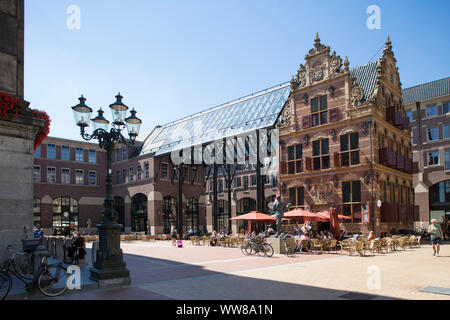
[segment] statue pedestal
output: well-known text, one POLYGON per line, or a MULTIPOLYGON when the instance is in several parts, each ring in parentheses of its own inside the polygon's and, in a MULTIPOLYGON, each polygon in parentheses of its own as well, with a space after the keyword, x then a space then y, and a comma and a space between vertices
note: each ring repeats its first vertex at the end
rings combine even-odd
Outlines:
POLYGON ((271 237, 264 239, 268 242, 270 242, 274 250, 275 255, 276 254, 285 254, 285 250, 284 246, 285 242, 287 242, 291 250, 292 253, 296 246, 295 239, 293 238, 288 238, 284 239, 278 238, 273 238, 271 237))

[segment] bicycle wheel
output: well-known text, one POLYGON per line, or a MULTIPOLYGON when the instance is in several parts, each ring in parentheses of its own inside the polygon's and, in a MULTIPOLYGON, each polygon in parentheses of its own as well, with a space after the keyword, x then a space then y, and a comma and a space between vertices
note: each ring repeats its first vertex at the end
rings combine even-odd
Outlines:
POLYGON ((249 243, 243 243, 241 246, 241 250, 244 255, 251 255, 252 251, 252 249, 249 243))
POLYGON ((4 300, 7 296, 12 286, 12 280, 8 272, 1 272, 0 275, 0 300, 4 300))
POLYGON ((57 265, 49 265, 41 272, 38 278, 37 282, 39 289, 44 295, 52 297, 60 295, 64 293, 67 289, 67 282, 69 275, 64 267, 57 265))
POLYGON ((263 245, 264 244, 258 244, 255 249, 256 252, 255 253, 259 255, 257 256, 263 256, 267 255, 265 253, 265 249, 263 245))
POLYGON ((290 248, 288 244, 287 243, 286 241, 284 244, 284 252, 288 258, 290 255, 290 248))
POLYGON ((22 278, 29 280, 32 280, 32 276, 33 268, 32 263, 31 256, 27 254, 22 254, 24 255, 16 255, 12 264, 13 267, 15 272, 19 274, 22 278))
POLYGON ((274 250, 270 243, 264 243, 263 245, 265 256, 270 257, 272 257, 274 253, 274 250))

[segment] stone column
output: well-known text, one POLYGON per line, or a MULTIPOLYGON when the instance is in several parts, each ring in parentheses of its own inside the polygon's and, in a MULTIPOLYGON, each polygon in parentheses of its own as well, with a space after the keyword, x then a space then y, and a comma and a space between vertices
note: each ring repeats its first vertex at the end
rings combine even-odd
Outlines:
POLYGON ((0 34, 0 68, 2 71, 0 74, 0 90, 24 99, 24 51, 24 0, 8 0, 6 1, 0 1, 0 30, 3 30, 0 34))
POLYGON ((11 118, 7 120, 0 120, 0 220, 0 261, 2 261, 7 257, 6 246, 10 244, 17 249, 21 249, 21 241, 24 237, 24 226, 29 230, 28 236, 32 236, 33 218, 33 186, 32 173, 34 154, 34 138, 39 129, 43 126, 43 120, 39 120, 31 117, 18 116, 17 118, 11 118))

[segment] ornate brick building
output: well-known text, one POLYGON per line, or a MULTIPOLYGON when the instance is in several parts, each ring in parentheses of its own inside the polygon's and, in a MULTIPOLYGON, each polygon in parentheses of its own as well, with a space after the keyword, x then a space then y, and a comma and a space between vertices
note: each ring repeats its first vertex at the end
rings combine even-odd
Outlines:
POLYGON ((377 234, 411 228, 416 219, 413 202, 412 172, 414 168, 411 158, 409 123, 404 111, 399 73, 389 37, 381 59, 350 69, 348 58, 343 59, 322 43, 317 34, 314 45, 305 58, 305 65, 301 64, 297 74, 291 79, 291 93, 283 112, 283 122, 280 126, 281 170, 281 195, 297 207, 308 207, 313 211, 319 211, 335 205, 343 215, 350 217, 341 227, 351 231, 375 230, 377 234))
MULTIPOLYGON (((373 228, 378 234, 412 228, 414 221, 419 221, 418 210, 414 205, 414 191, 411 172, 417 171, 417 163, 412 162, 409 123, 404 110, 399 72, 389 38, 381 59, 350 69, 347 57, 343 59, 322 43, 317 35, 314 45, 290 83, 286 83, 224 104, 156 128, 151 132, 138 138, 136 146, 131 149, 118 145, 113 156, 113 191, 116 209, 125 232, 148 232, 154 234, 169 233, 171 225, 181 227, 185 233, 189 229, 202 232, 225 229, 233 233, 244 228, 242 223, 230 223, 229 218, 252 210, 267 211, 267 205, 278 192, 296 207, 307 207, 315 212, 335 206, 348 218, 341 227, 351 231, 366 231, 373 228), (281 173, 268 175, 261 174, 261 166, 251 164, 227 165, 191 164, 180 165, 174 164, 171 154, 180 150, 195 152, 197 145, 204 149, 212 141, 233 138, 244 132, 257 132, 276 127, 280 130, 280 161, 281 173)), ((48 139, 41 148, 46 155, 37 157, 35 161, 42 173, 35 185, 36 213, 41 212, 42 227, 55 229, 54 216, 63 213, 55 199, 66 197, 76 200, 79 209, 77 225, 83 230, 89 217, 93 227, 98 221, 102 208, 104 165, 104 154, 91 144, 48 139), (70 160, 60 160, 63 145, 70 148, 70 160), (84 171, 85 186, 76 185, 78 171, 84 171), (89 163, 90 148, 97 151, 97 164, 89 163), (92 179, 90 171, 97 171, 97 186, 88 185, 92 179), (52 145, 56 159, 48 159, 48 144, 52 145), (74 187, 63 183, 63 175, 69 174, 74 187), (79 148, 83 149, 85 163, 76 159, 79 148), (44 211, 53 215, 44 216, 44 211)))

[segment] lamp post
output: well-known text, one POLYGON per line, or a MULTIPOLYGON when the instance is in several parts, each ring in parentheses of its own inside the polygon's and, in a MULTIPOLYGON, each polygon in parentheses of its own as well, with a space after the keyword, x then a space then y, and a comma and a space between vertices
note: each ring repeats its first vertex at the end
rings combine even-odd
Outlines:
POLYGON ((122 143, 126 145, 133 145, 138 134, 142 121, 136 117, 136 111, 132 110, 129 117, 125 119, 128 108, 122 101, 123 97, 119 93, 116 97, 116 101, 109 106, 112 112, 113 122, 111 128, 109 128, 109 121, 103 117, 104 111, 100 108, 97 116, 91 120, 92 109, 85 104, 86 99, 82 95, 79 99, 79 104, 72 108, 76 124, 80 127, 80 133, 83 139, 87 141, 95 139, 98 140, 99 146, 106 151, 107 160, 106 165, 107 172, 106 179, 106 196, 103 204, 104 208, 101 218, 101 223, 97 226, 99 233, 99 247, 96 256, 96 260, 93 266, 90 270, 90 277, 99 283, 99 286, 106 286, 114 284, 124 284, 130 282, 129 272, 126 268, 122 251, 120 247, 120 236, 122 225, 117 222, 118 216, 113 208, 112 187, 112 154, 115 143, 122 143), (122 135, 122 131, 127 128, 130 142, 122 135), (90 121, 92 124, 93 131, 91 134, 84 132, 90 125, 90 121))

